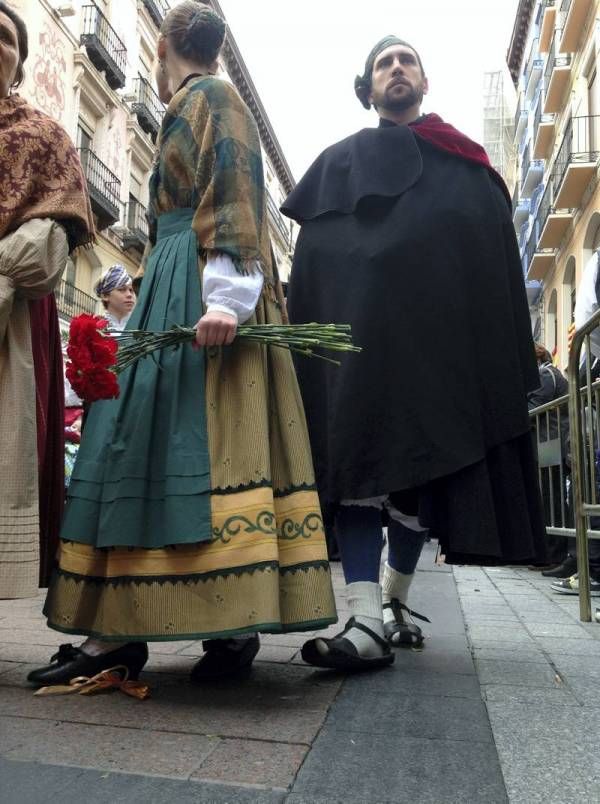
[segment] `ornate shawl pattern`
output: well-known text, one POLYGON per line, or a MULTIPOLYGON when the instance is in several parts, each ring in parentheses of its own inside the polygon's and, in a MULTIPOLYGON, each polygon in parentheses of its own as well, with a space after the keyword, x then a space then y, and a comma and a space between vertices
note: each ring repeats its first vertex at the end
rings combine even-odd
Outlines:
POLYGON ((235 89, 224 81, 209 76, 193 79, 173 97, 167 110, 160 135, 157 157, 150 182, 151 196, 149 215, 152 241, 156 230, 156 219, 160 214, 179 208, 196 208, 192 227, 197 234, 200 247, 206 251, 214 250, 229 254, 240 271, 251 269, 249 264, 258 261, 265 275, 271 277, 271 259, 260 139, 255 120, 235 89))
POLYGON ((0 239, 23 223, 36 218, 51 218, 61 223, 67 231, 70 249, 90 243, 94 236, 94 225, 85 180, 77 152, 65 130, 56 122, 17 95, 0 100, 0 185, 3 189, 0 199, 0 239))

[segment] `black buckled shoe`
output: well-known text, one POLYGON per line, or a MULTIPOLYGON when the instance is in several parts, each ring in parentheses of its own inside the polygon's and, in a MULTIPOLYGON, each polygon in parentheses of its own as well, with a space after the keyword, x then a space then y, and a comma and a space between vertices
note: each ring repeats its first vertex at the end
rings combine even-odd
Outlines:
POLYGON ((207 640, 202 643, 205 653, 191 670, 190 678, 193 683, 200 683, 235 678, 245 678, 250 674, 252 663, 260 648, 260 640, 256 634, 251 637, 243 639, 236 638, 207 640))
POLYGON ((116 665, 125 665, 129 670, 129 678, 133 680, 137 679, 148 658, 148 651, 147 644, 143 642, 132 642, 110 652, 95 656, 86 654, 83 650, 70 644, 61 645, 58 652, 52 656, 49 665, 31 671, 26 678, 29 682, 38 686, 50 686, 68 684, 74 678, 80 676, 91 677, 116 665))

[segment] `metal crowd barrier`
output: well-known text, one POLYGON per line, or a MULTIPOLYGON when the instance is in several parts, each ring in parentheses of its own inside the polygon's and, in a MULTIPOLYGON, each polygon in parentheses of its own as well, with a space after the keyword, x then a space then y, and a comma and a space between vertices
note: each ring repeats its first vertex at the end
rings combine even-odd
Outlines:
POLYGON ((591 528, 590 518, 600 516, 599 491, 597 479, 600 451, 600 381, 592 382, 592 365, 594 357, 591 348, 591 334, 600 328, 600 309, 580 329, 575 331, 569 354, 568 376, 569 388, 569 414, 571 453, 571 469, 573 484, 573 509, 575 524, 579 581, 580 620, 587 622, 592 620, 588 555, 588 538, 600 538, 600 532, 591 528), (585 381, 580 383, 581 353, 585 345, 585 381))
POLYGON ((538 471, 547 535, 575 537, 578 569, 580 616, 581 621, 590 622, 592 617, 589 568, 588 539, 600 539, 600 531, 592 528, 591 517, 600 517, 600 380, 592 381, 591 360, 586 359, 583 383, 580 368, 582 350, 585 345, 586 355, 590 355, 590 334, 600 326, 600 309, 583 327, 574 333, 569 356, 568 376, 569 390, 568 394, 530 411, 538 453, 538 471))

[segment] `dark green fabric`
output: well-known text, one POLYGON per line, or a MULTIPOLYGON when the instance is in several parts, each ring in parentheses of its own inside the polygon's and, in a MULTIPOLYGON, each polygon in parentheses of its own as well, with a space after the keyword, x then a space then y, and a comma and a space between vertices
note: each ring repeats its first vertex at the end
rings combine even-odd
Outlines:
MULTIPOLYGON (((175 350, 163 350, 139 361, 120 376, 120 399, 94 403, 89 414, 69 489, 69 498, 60 538, 99 547, 126 546, 157 548, 167 545, 199 542, 211 539, 210 496, 210 468, 206 427, 204 350, 196 351, 187 345, 175 350)), ((128 329, 165 330, 175 324, 194 325, 202 315, 200 285, 197 260, 197 238, 190 226, 195 210, 183 209, 164 214, 158 218, 157 242, 149 257, 139 299, 128 325, 128 329)))
POLYGON ((393 35, 388 35, 377 42, 370 52, 366 60, 364 72, 362 76, 356 76, 354 84, 355 93, 364 108, 369 109, 371 105, 368 98, 371 88, 372 73, 375 60, 380 53, 387 48, 393 45, 402 45, 410 48, 414 51, 422 71, 423 71, 422 63, 419 55, 413 46, 407 42, 393 35))

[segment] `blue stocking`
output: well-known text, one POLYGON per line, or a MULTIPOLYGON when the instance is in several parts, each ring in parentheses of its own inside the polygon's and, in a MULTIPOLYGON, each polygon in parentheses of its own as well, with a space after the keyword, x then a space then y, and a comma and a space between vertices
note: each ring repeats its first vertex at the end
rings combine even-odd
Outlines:
POLYGON ((336 532, 345 579, 348 584, 360 581, 379 583, 379 576, 381 556, 383 541, 381 511, 377 508, 361 506, 341 506, 336 519, 336 532))

